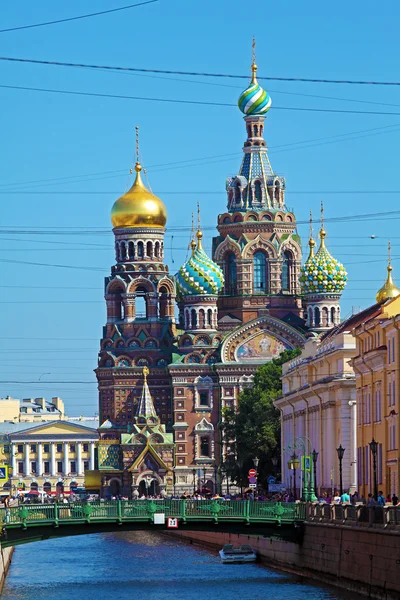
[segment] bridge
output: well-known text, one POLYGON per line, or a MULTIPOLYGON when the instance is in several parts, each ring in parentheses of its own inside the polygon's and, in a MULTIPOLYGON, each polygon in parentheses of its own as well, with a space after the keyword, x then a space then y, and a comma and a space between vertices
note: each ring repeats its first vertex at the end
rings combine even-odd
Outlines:
POLYGON ((306 505, 301 503, 285 503, 246 501, 198 500, 137 500, 129 501, 118 501, 58 504, 43 504, 21 505, 0 510, 0 517, 3 523, 0 541, 2 547, 13 546, 58 537, 104 532, 148 530, 161 531, 173 528, 193 530, 213 531, 217 530, 234 533, 250 533, 268 536, 274 535, 295 541, 301 535, 300 526, 306 517, 306 505))

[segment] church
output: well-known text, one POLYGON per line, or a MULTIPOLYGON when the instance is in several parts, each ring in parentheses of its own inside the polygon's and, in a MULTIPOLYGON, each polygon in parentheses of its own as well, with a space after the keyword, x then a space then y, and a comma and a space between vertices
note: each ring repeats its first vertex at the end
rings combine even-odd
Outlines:
POLYGON ((301 241, 297 231, 295 215, 285 205, 286 180, 272 170, 263 130, 272 99, 257 81, 257 67, 253 58, 250 83, 239 97, 238 106, 244 117, 246 137, 239 172, 226 180, 227 203, 225 212, 218 215, 211 257, 203 250, 200 222, 191 242, 191 257, 172 275, 164 261, 164 238, 167 221, 167 210, 162 200, 149 191, 143 183, 138 151, 133 186, 113 204, 111 218, 115 242, 115 263, 105 281, 106 323, 103 330, 96 374, 98 382, 100 423, 99 462, 103 494, 123 494, 133 498, 139 494, 180 494, 204 487, 214 491, 221 481, 221 467, 231 450, 221 444, 219 428, 224 408, 235 406, 240 391, 251 384, 257 368, 285 350, 304 346, 306 339, 329 329, 340 322, 340 297, 348 278, 343 266, 330 255, 325 244, 326 233, 321 223, 318 251, 310 234, 309 255, 303 267, 301 241))

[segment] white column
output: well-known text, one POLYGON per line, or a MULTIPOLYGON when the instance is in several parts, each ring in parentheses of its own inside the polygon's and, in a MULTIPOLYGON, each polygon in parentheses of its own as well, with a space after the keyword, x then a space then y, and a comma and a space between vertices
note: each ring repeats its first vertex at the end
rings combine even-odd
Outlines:
POLYGON ((50 446, 51 457, 50 472, 51 476, 55 476, 56 474, 56 468, 55 453, 56 447, 55 443, 51 443, 50 446))
POLYGON ((37 476, 41 476, 44 470, 43 467, 43 450, 42 443, 38 441, 37 450, 38 448, 37 457, 37 476))
POLYGON ((356 491, 358 490, 357 471, 357 412, 356 401, 357 400, 353 399, 349 401, 350 408, 351 422, 352 427, 351 446, 352 457, 351 466, 351 483, 350 488, 352 492, 356 491))
POLYGON ((69 473, 68 454, 68 442, 64 442, 63 446, 64 448, 63 461, 64 465, 63 467, 64 475, 66 475, 69 473))
POLYGON ((30 474, 29 455, 30 445, 27 443, 25 443, 24 446, 24 472, 25 476, 29 475, 30 474))
POLYGON ((90 470, 94 470, 95 466, 95 453, 94 442, 90 442, 90 447, 89 464, 89 468, 90 470))
POLYGON ((83 475, 84 473, 82 466, 82 442, 78 442, 77 447, 77 474, 79 475, 83 475))
POLYGON ((12 477, 18 477, 17 469, 16 452, 16 446, 13 444, 11 444, 10 449, 11 453, 12 465, 12 477))

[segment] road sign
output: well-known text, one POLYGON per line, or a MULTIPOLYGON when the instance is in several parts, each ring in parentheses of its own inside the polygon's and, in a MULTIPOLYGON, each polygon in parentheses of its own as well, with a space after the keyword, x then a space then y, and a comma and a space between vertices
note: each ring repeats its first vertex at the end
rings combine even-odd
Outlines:
POLYGON ((249 477, 253 477, 257 475, 257 473, 256 469, 250 469, 248 473, 249 477))
POLYGON ((167 522, 167 528, 178 528, 178 520, 179 519, 175 518, 168 517, 167 522))
POLYGON ((274 484, 276 482, 276 478, 273 476, 269 476, 267 480, 267 483, 270 484, 274 484))
POLYGON ((8 480, 8 466, 6 465, 0 465, 0 482, 3 482, 8 480))
POLYGON ((257 488, 257 484, 255 483, 251 483, 250 482, 249 487, 255 489, 257 488))
POLYGON ((257 478, 255 477, 249 477, 249 483, 253 484, 256 483, 257 483, 257 478))
POLYGON ((280 483, 276 483, 274 484, 268 484, 268 491, 271 492, 282 492, 286 491, 286 487, 284 484, 280 483))

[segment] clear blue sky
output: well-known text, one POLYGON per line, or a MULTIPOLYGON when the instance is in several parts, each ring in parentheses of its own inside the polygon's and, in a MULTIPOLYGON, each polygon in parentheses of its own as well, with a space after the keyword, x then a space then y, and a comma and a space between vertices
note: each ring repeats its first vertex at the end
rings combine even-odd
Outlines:
MULTIPOLYGON (((246 131, 238 108, 71 96, 0 88, 1 116, 1 227, 33 228, 82 227, 80 235, 0 234, 0 259, 91 267, 87 270, 2 262, 2 290, 1 380, 33 380, 34 384, 0 384, 0 396, 63 396, 69 414, 92 414, 98 409, 94 374, 99 340, 105 320, 103 281, 113 262, 113 242, 109 214, 113 201, 126 189, 134 148, 134 126, 140 125, 142 155, 153 191, 163 198, 169 213, 168 226, 190 225, 190 214, 201 201, 203 225, 212 227, 225 207, 225 177, 237 173, 246 131), (92 383, 76 385, 68 381, 84 381, 92 383)), ((257 59, 260 76, 379 80, 399 80, 398 61, 399 4, 390 1, 377 27, 376 2, 336 2, 334 6, 313 1, 306 3, 291 2, 259 3, 256 10, 237 0, 214 1, 162 0, 151 5, 89 19, 28 30, 0 33, 0 55, 47 60, 164 69, 241 74, 249 73, 252 34, 257 37, 257 59)), ((327 224, 329 249, 347 268, 350 279, 341 304, 344 316, 354 307, 366 307, 374 302, 375 292, 385 279, 386 243, 392 237, 395 274, 400 282, 398 216, 387 218, 384 211, 397 210, 399 194, 382 193, 398 190, 398 147, 400 116, 344 114, 281 110, 277 107, 310 107, 350 110, 400 112, 400 87, 334 85, 264 81, 273 101, 265 132, 273 169, 287 178, 287 205, 294 210, 299 221, 307 220, 310 208, 317 216, 321 199, 325 201, 326 217, 382 212, 382 219, 327 224)), ((234 104, 245 82, 229 79, 203 79, 180 76, 149 76, 0 62, 1 84, 160 98, 196 100, 234 104)), ((38 3, 25 0, 3 7, 0 29, 124 6, 129 0, 101 0, 59 4, 45 0, 38 3)), ((173 274, 185 258, 188 235, 167 233, 166 259, 173 274)), ((305 254, 308 227, 299 226, 305 254)), ((204 237, 209 250, 212 233, 209 229, 204 237)))

